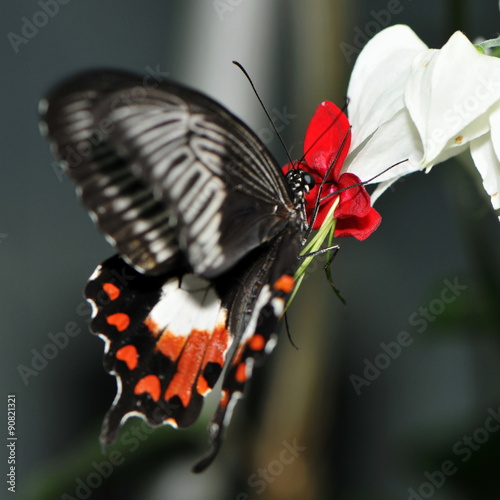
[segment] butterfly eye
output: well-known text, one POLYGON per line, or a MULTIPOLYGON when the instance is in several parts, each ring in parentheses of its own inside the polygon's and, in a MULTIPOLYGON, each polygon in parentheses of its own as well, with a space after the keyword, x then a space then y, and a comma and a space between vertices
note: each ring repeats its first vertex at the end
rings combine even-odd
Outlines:
POLYGON ((303 182, 307 192, 309 192, 316 184, 314 177, 309 173, 307 172, 303 172, 303 182))

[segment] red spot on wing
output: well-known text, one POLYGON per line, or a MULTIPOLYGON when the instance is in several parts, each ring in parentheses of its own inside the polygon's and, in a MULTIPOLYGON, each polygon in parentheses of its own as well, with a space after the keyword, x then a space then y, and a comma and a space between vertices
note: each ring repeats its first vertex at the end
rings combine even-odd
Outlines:
POLYGON ((138 363, 138 357, 139 359, 137 348, 133 345, 126 345, 118 350, 116 353, 116 358, 125 362, 129 370, 133 370, 137 367, 138 363))
POLYGON ((241 362, 237 367, 235 375, 236 382, 243 383, 247 380, 247 366, 245 362, 241 362))
POLYGON ((164 332, 156 344, 156 350, 160 352, 171 360, 175 362, 178 358, 182 351, 185 344, 187 340, 187 337, 179 335, 176 335, 169 331, 164 332))
POLYGON ((158 401, 160 397, 161 393, 161 383, 159 378, 155 375, 150 374, 140 379, 137 383, 134 389, 134 393, 137 395, 145 393, 148 393, 154 401, 158 401))
POLYGON ((249 339, 248 344, 251 349, 255 351, 259 351, 263 349, 266 343, 264 337, 259 334, 255 334, 249 339))
POLYGON ((107 323, 116 327, 119 332, 123 331, 128 328, 128 327, 130 323, 130 318, 127 314, 123 313, 116 313, 111 315, 106 318, 107 323))
POLYGON ((108 283, 104 283, 102 287, 103 289, 107 294, 112 301, 117 299, 120 295, 120 289, 115 285, 111 283, 107 282, 108 283))
POLYGON ((169 400, 177 395, 184 407, 188 406, 191 398, 193 386, 198 376, 203 358, 210 338, 209 331, 192 330, 179 359, 177 366, 177 371, 171 381, 165 393, 165 399, 169 400))
POLYGON ((293 277, 288 275, 282 275, 281 277, 277 279, 273 286, 274 289, 284 291, 282 292, 288 293, 286 294, 291 293, 294 287, 295 281, 293 277))

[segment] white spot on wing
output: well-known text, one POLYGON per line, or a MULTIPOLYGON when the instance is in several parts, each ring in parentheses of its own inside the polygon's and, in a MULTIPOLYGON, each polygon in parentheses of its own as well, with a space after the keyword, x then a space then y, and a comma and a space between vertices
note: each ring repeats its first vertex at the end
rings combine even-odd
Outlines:
POLYGON ((222 308, 220 300, 215 291, 207 281, 194 275, 185 275, 182 279, 182 283, 176 278, 169 280, 162 288, 162 293, 159 301, 150 312, 150 318, 163 330, 168 330, 176 335, 188 336, 193 329, 212 331, 221 321, 225 321, 226 311, 222 308))
POLYGON ((283 298, 279 297, 276 297, 271 300, 271 304, 273 308, 276 318, 280 318, 283 313, 285 303, 283 298))
POLYGON ((89 281, 92 281, 98 278, 100 275, 102 271, 102 265, 99 265, 94 271, 91 276, 90 275, 89 281))
POLYGON ((275 334, 270 337, 265 346, 265 352, 266 354, 270 354, 274 349, 277 343, 277 334, 276 336, 275 334))
POLYGON ((268 303, 272 295, 272 293, 268 284, 265 284, 262 288, 257 299, 250 319, 246 327, 240 342, 243 343, 250 339, 256 331, 257 322, 260 314, 261 309, 268 303))
POLYGON ((91 317, 92 319, 96 317, 98 313, 98 308, 94 300, 88 298, 87 301, 90 305, 92 310, 91 311, 91 317))

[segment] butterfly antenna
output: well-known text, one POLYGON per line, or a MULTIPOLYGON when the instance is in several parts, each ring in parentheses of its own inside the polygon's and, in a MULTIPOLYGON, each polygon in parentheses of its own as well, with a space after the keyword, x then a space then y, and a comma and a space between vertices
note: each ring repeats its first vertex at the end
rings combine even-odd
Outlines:
POLYGON ((284 141, 281 136, 274 123, 253 82, 251 78, 243 66, 237 61, 232 60, 232 63, 236 65, 243 73, 249 82, 254 92, 271 125, 282 146, 286 153, 288 159, 290 163, 294 163, 290 156, 287 148, 284 141))
MULTIPOLYGON (((321 202, 346 190, 356 187, 365 185, 371 182, 393 168, 405 162, 409 161, 408 159, 404 159, 392 165, 369 179, 343 188, 328 194, 328 195, 320 199, 320 203, 321 202)), ((326 181, 329 182, 331 181, 326 181)))
POLYGON ((318 195, 316 199, 313 211, 310 219, 310 223, 306 238, 308 238, 313 226, 319 211, 321 201, 327 197, 321 199, 321 196, 324 186, 328 181, 327 181, 341 154, 344 149, 351 132, 351 126, 345 135, 339 148, 336 154, 324 176, 320 184, 318 191, 318 195))

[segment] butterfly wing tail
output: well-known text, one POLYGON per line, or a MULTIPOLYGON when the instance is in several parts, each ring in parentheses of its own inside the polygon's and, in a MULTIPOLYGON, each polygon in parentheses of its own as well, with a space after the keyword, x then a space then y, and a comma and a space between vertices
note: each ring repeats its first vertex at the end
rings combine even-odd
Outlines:
POLYGON ((263 287, 257 299, 255 308, 239 344, 226 371, 222 388, 222 395, 217 409, 208 427, 209 439, 211 447, 209 451, 193 468, 193 472, 201 472, 208 467, 217 455, 223 442, 225 430, 229 425, 235 405, 243 395, 245 388, 251 377, 254 366, 258 366, 273 350, 277 342, 277 324, 283 313, 286 298, 293 287, 293 278, 285 274, 271 286, 267 284, 263 287), (283 288, 283 281, 287 281, 287 286, 283 288))

